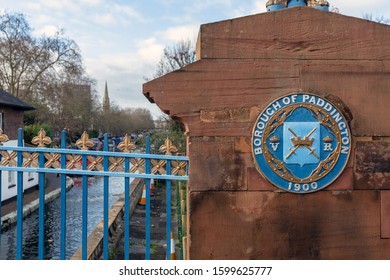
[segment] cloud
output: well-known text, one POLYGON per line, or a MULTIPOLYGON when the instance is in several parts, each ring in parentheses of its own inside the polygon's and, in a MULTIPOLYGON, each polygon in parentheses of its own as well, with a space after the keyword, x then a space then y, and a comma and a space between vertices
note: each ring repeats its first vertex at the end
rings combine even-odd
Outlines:
POLYGON ((113 4, 112 7, 113 12, 114 12, 123 16, 129 17, 134 19, 143 20, 143 18, 141 14, 132 7, 128 5, 113 4))
POLYGON ((102 0, 78 0, 79 3, 83 5, 89 6, 93 7, 91 6, 98 6, 102 4, 102 0))
POLYGON ((130 79, 132 82, 137 81, 140 83, 144 83, 144 77, 152 77, 155 70, 156 66, 162 55, 163 50, 165 46, 157 42, 156 38, 152 37, 142 40, 136 40, 138 41, 135 45, 135 49, 123 52, 100 54, 91 59, 91 58, 84 60, 88 70, 88 74, 98 80, 105 80, 109 78, 112 80, 116 79, 116 86, 118 87, 126 85, 130 79))
POLYGON ((161 39, 165 38, 165 39, 170 41, 173 42, 177 42, 184 39, 184 40, 189 39, 193 41, 197 38, 197 35, 199 31, 199 26, 198 24, 194 24, 192 25, 178 26, 169 28, 166 30, 161 32, 160 35, 161 39))
POLYGON ((47 25, 42 28, 36 31, 36 32, 38 35, 53 36, 58 32, 58 28, 55 26, 51 25, 47 25))
POLYGON ((340 11, 341 14, 351 15, 355 16, 360 17, 364 14, 368 13, 369 14, 373 14, 377 16, 385 14, 389 14, 388 1, 382 0, 373 0, 367 1, 361 0, 351 1, 333 0, 329 1, 331 6, 337 7, 340 11))
POLYGON ((259 2, 261 1, 254 0, 254 3, 252 4, 253 8, 251 9, 251 13, 254 14, 256 14, 266 12, 266 8, 265 3, 259 2))
POLYGON ((27 10, 34 11, 36 12, 36 15, 38 15, 42 8, 42 5, 38 2, 29 3, 31 2, 27 3, 25 3, 24 6, 27 10))
POLYGON ((250 1, 252 2, 248 2, 244 4, 241 3, 232 9, 232 16, 235 17, 242 17, 244 16, 257 14, 266 12, 266 4, 267 0, 263 1, 255 0, 250 1))
POLYGON ((114 14, 110 13, 99 13, 101 14, 96 14, 93 16, 93 20, 96 24, 103 25, 109 25, 114 24, 117 22, 117 18, 115 18, 114 14))
POLYGON ((66 11, 83 11, 84 13, 85 9, 83 8, 91 8, 103 6, 104 2, 101 0, 40 0, 39 2, 42 7, 45 7, 50 9, 66 11))
POLYGON ((189 5, 188 10, 192 12, 190 13, 196 13, 202 11, 208 10, 214 7, 219 7, 219 9, 227 8, 231 8, 232 6, 232 0, 210 0, 206 1, 194 1, 193 0, 192 5, 189 5))
POLYGON ((139 22, 143 22, 144 18, 141 13, 140 13, 132 7, 128 5, 112 4, 106 3, 103 9, 98 9, 91 17, 91 21, 99 25, 130 25, 136 20, 139 22))
POLYGON ((161 57, 164 46, 156 37, 149 37, 147 38, 134 40, 133 48, 123 52, 108 52, 105 54, 98 54, 94 57, 85 59, 85 65, 88 70, 88 74, 98 81, 97 89, 99 97, 103 96, 105 80, 108 83, 110 99, 112 100, 122 108, 129 107, 138 107, 150 109, 153 116, 157 118, 162 114, 160 110, 157 106, 151 104, 142 94, 142 84, 145 83, 145 77, 151 78, 155 72, 157 63, 161 57))
POLYGON ((129 4, 119 4, 113 1, 91 0, 39 0, 35 2, 20 3, 26 10, 31 12, 31 19, 41 25, 50 24, 54 22, 64 25, 68 25, 70 21, 72 22, 87 24, 96 24, 101 26, 114 25, 130 25, 134 20, 143 21, 144 19, 141 13, 139 12, 129 4), (39 21, 34 18, 39 17, 39 21), (45 18, 45 22, 41 19, 45 18))
POLYGON ((80 10, 80 6, 78 5, 78 1, 70 0, 41 0, 39 4, 43 7, 59 11, 78 11, 80 10))
POLYGON ((155 37, 151 37, 143 40, 140 40, 137 44, 137 56, 140 60, 140 63, 143 63, 155 66, 162 56, 163 50, 165 46, 161 43, 157 43, 157 41, 155 37))

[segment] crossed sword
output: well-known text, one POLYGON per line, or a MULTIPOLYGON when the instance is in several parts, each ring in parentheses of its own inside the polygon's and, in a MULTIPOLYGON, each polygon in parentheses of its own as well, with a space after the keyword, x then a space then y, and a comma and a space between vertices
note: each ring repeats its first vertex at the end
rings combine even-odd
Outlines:
MULTIPOLYGON (((286 156, 285 158, 287 159, 293 154, 295 154, 295 151, 302 145, 298 143, 297 143, 286 156)), ((313 154, 318 160, 319 158, 319 157, 317 153, 316 153, 314 148, 313 150, 310 146, 304 145, 310 152, 309 154, 313 154)), ((306 136, 305 135, 303 139, 307 139, 313 134, 316 129, 316 127, 314 127, 306 136)), ((299 136, 290 128, 287 129, 297 138, 299 138, 299 136)))

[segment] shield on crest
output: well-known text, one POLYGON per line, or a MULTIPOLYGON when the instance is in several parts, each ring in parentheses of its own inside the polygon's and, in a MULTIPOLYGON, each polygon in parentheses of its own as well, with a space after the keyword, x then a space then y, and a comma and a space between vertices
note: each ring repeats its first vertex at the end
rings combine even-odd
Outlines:
POLYGON ((288 164, 298 164, 302 166, 306 164, 314 164, 319 163, 320 159, 320 122, 285 122, 283 125, 283 161, 288 164))

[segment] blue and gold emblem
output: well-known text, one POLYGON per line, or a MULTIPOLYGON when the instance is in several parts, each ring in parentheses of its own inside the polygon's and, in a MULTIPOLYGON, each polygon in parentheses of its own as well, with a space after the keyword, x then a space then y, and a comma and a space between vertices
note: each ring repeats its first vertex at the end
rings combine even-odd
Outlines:
POLYGON ((349 158, 351 147, 351 134, 347 121, 339 109, 329 101, 319 96, 308 93, 297 93, 282 97, 272 102, 262 111, 257 120, 252 134, 252 150, 256 165, 263 176, 276 186, 288 192, 301 193, 307 193, 321 190, 330 184, 341 174, 349 158))

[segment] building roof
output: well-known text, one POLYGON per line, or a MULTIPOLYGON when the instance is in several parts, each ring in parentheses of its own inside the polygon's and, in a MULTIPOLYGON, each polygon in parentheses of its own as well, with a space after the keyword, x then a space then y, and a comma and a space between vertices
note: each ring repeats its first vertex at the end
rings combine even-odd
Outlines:
POLYGON ((0 106, 10 107, 21 110, 34 110, 35 108, 16 97, 1 89, 0 90, 0 106))

